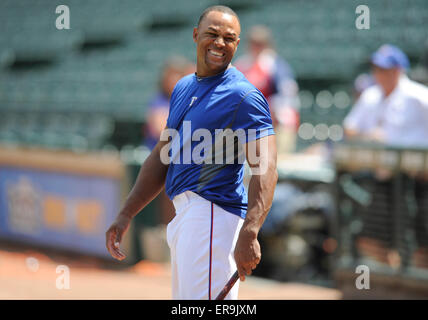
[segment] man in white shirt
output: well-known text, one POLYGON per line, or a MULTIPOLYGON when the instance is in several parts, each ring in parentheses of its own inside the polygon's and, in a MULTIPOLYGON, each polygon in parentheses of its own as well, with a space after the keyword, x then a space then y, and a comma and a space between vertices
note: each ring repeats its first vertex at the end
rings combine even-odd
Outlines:
POLYGON ((345 133, 348 138, 377 141, 389 145, 395 146, 428 148, 428 88, 411 80, 406 76, 405 72, 409 65, 408 57, 397 47, 387 44, 380 47, 371 57, 373 72, 376 84, 364 90, 351 111, 344 120, 345 133))

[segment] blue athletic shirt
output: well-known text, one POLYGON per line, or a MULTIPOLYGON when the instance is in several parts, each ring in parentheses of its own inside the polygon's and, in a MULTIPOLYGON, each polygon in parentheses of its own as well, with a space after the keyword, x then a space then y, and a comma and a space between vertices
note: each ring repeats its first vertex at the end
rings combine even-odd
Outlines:
POLYGON ((219 164, 195 163, 193 157, 190 161, 184 161, 184 153, 183 145, 190 146, 192 150, 205 139, 200 137, 200 141, 192 141, 188 134, 183 137, 183 123, 187 122, 185 132, 189 133, 189 123, 191 127, 192 138, 194 130, 203 128, 209 130, 213 138, 210 144, 214 144, 216 129, 224 129, 228 128, 234 131, 238 129, 257 131, 256 135, 245 136, 245 141, 239 138, 240 144, 274 134, 268 103, 262 93, 246 79, 244 75, 234 67, 230 67, 223 72, 215 76, 200 78, 193 74, 184 77, 176 84, 170 100, 170 109, 167 124, 168 128, 177 130, 179 145, 174 154, 172 146, 169 152, 171 159, 177 156, 177 149, 181 161, 178 163, 170 162, 166 178, 166 192, 170 199, 185 191, 192 191, 228 211, 245 219, 248 201, 247 194, 243 184, 244 167, 242 163, 226 164, 219 164))

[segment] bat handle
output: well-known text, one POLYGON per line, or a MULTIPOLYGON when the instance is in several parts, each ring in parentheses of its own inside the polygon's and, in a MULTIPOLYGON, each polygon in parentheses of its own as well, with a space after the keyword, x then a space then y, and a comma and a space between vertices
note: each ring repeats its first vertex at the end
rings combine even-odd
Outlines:
POLYGON ((225 286, 222 290, 218 295, 215 300, 223 300, 230 291, 236 282, 239 278, 239 276, 238 271, 235 271, 235 272, 231 277, 225 286))

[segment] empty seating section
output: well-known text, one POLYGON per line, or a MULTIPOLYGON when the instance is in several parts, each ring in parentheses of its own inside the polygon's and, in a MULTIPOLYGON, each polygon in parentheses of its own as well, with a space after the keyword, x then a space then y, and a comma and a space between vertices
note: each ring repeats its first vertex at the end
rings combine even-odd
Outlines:
MULTIPOLYGON (((155 1, 69 0, 64 2, 70 9, 70 30, 57 30, 55 26, 57 4, 48 0, 2 0, 0 6, 0 141, 70 148, 100 148, 112 134, 115 120, 143 122, 148 101, 156 90, 161 66, 167 57, 178 53, 194 61, 195 56, 191 30, 203 8, 220 2, 214 0, 188 1, 159 0, 155 1)), ((352 81, 361 70, 370 53, 383 43, 390 42, 402 47, 414 62, 421 56, 427 36, 428 8, 423 0, 392 1, 386 0, 371 0, 364 2, 370 9, 370 30, 358 30, 355 25, 357 1, 326 0, 288 1, 271 0, 263 1, 248 0, 221 2, 236 9, 241 19, 243 33, 237 55, 244 53, 246 31, 253 24, 267 24, 272 30, 279 53, 289 61, 295 71, 302 92, 301 123, 298 133, 301 144, 307 145, 316 141, 339 141, 343 135, 341 122, 352 104, 351 89, 352 81), (325 86, 311 86, 307 80, 322 80, 325 86)))

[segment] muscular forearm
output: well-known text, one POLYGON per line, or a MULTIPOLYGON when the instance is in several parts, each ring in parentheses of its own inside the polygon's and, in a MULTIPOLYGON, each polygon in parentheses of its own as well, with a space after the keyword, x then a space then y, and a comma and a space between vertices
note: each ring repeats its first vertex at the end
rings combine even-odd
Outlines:
POLYGON ((261 155, 260 161, 248 161, 252 169, 253 174, 250 180, 248 194, 248 206, 247 213, 236 244, 234 256, 241 281, 244 281, 246 275, 250 275, 253 269, 255 269, 261 258, 261 254, 260 245, 257 239, 258 234, 270 209, 272 203, 274 191, 278 177, 276 166, 276 144, 274 135, 269 137, 262 138, 264 143, 268 142, 268 150, 260 152, 259 144, 256 144, 258 153, 256 154, 261 155), (267 164, 267 170, 260 170, 266 166, 267 164))
POLYGON ((262 226, 267 215, 271 207, 275 188, 277 182, 278 176, 276 168, 276 163, 270 163, 267 173, 260 175, 253 175, 250 180, 248 194, 248 208, 246 218, 243 225, 243 229, 256 238, 259 231, 262 226))
POLYGON ((128 218, 132 218, 136 215, 159 194, 162 189, 163 189, 168 168, 168 165, 163 164, 160 159, 160 151, 162 147, 162 143, 158 143, 158 145, 154 148, 152 152, 142 165, 135 183, 127 198, 123 207, 119 214, 120 215, 128 218))
POLYGON ((248 207, 245 221, 243 225, 242 230, 246 237, 256 238, 261 227, 270 209, 272 203, 275 187, 278 179, 277 166, 277 159, 276 140, 274 134, 246 144, 247 160, 253 173, 249 183, 248 196, 248 207))

